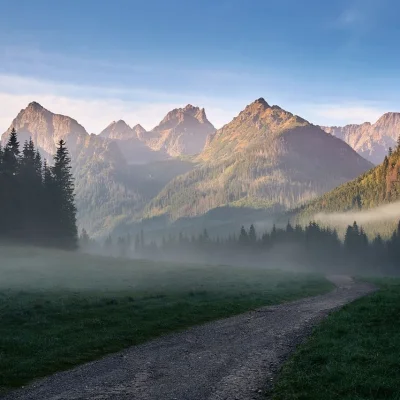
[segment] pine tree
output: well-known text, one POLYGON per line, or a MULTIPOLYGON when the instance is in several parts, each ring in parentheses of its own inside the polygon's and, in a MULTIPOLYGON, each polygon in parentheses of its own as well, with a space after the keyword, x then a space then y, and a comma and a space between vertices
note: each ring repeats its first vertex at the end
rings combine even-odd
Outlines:
POLYGON ((16 132, 13 128, 5 148, 3 151, 2 164, 2 188, 1 186, 3 207, 1 211, 3 217, 1 222, 2 226, 2 230, 1 234, 9 240, 21 238, 23 225, 23 220, 21 200, 21 195, 18 177, 20 162, 20 154, 18 138, 16 132))
POLYGON ((106 255, 112 255, 112 251, 113 243, 112 236, 110 235, 105 239, 103 247, 106 252, 106 255))
POLYGON ((243 244, 247 244, 248 242, 248 236, 246 231, 243 225, 241 228, 241 229, 239 237, 239 243, 243 244))
POLYGON ((83 227, 79 238, 79 245, 81 249, 86 250, 88 249, 90 241, 90 238, 87 232, 83 227))
POLYGON ((257 240, 255 228, 253 224, 251 224, 249 231, 249 233, 248 238, 250 243, 252 244, 256 243, 257 240))
POLYGON ((19 167, 19 158, 20 154, 19 145, 17 134, 14 128, 13 128, 10 134, 10 136, 6 146, 4 150, 3 159, 3 167, 5 174, 12 176, 17 175, 19 167))
POLYGON ((2 171, 3 159, 4 153, 3 148, 1 144, 1 141, 0 143, 0 174, 1 174, 3 170, 2 171))
POLYGON ((77 247, 76 209, 74 199, 74 188, 73 177, 71 171, 71 161, 64 140, 59 140, 56 154, 54 158, 54 165, 51 169, 54 183, 53 198, 55 209, 56 220, 55 223, 55 233, 60 246, 69 249, 73 249, 77 247))
MULTIPOLYGON (((4 210, 5 202, 4 200, 5 198, 4 192, 5 186, 3 174, 3 158, 4 154, 3 149, 0 141, 0 210, 4 210)), ((0 229, 0 238, 2 234, 2 229, 0 229)))
POLYGON ((18 179, 20 192, 22 227, 23 231, 22 235, 30 242, 34 242, 38 244, 42 244, 42 226, 45 209, 43 207, 43 189, 41 171, 41 162, 37 157, 37 153, 32 139, 24 143, 19 169, 18 179))
POLYGON ((389 157, 392 156, 393 152, 392 147, 389 147, 388 152, 389 157))

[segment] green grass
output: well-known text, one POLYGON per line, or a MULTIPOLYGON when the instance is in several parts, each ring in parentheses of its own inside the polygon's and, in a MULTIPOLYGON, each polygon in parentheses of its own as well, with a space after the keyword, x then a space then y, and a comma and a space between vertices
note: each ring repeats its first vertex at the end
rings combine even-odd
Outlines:
POLYGON ((382 290, 352 303, 327 318, 314 332, 311 338, 297 350, 295 354, 283 368, 272 396, 272 400, 308 400, 321 399, 328 400, 339 399, 343 400, 400 399, 400 279, 385 278, 374 281, 382 290))
POLYGON ((331 284, 319 276, 258 269, 221 266, 208 266, 159 264, 151 262, 103 258, 86 255, 33 249, 0 248, 0 393, 27 383, 35 379, 79 364, 145 341, 163 334, 212 320, 229 316, 265 305, 274 304, 320 293, 332 289, 331 284))

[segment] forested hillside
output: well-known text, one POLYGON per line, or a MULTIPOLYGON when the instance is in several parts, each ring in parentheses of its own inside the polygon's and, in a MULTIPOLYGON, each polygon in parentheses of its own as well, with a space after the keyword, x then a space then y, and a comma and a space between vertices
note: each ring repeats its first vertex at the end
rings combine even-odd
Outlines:
MULTIPOLYGON (((358 211, 370 209, 380 205, 400 200, 400 146, 398 145, 394 151, 390 151, 381 164, 352 181, 342 185, 314 200, 293 212, 293 219, 299 221, 305 222, 313 218, 317 213, 324 213, 358 211)), ((395 222, 380 224, 387 226, 386 232, 390 232, 393 228, 395 222)))

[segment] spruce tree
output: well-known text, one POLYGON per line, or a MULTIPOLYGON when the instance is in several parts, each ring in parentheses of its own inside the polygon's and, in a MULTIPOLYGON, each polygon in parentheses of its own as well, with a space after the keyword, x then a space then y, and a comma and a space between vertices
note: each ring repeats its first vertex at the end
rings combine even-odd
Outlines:
POLYGON ((74 188, 73 177, 71 171, 71 161, 64 140, 59 140, 57 150, 54 160, 54 165, 51 169, 53 177, 53 188, 52 192, 54 209, 54 213, 56 217, 55 224, 55 229, 56 239, 60 247, 68 249, 75 249, 77 245, 76 209, 74 199, 74 188))
POLYGON ((37 241, 42 234, 43 214, 45 210, 43 208, 43 189, 41 173, 41 165, 38 165, 37 154, 33 141, 29 140, 24 143, 19 170, 18 179, 20 191, 21 215, 25 240, 39 244, 37 241))
POLYGON ((257 240, 255 228, 253 224, 251 224, 249 231, 249 236, 248 234, 249 239, 249 242, 252 244, 256 243, 257 240))
POLYGON ((83 227, 79 238, 79 244, 81 249, 86 250, 88 249, 90 241, 90 238, 87 232, 83 227))
POLYGON ((3 207, 2 212, 3 216, 2 221, 2 233, 8 240, 19 239, 22 234, 23 217, 22 212, 20 185, 19 186, 18 176, 20 164, 20 155, 19 144, 16 131, 13 128, 3 153, 2 164, 2 186, 1 190, 3 194, 2 197, 3 207))
POLYGON ((0 143, 0 174, 2 173, 3 157, 4 153, 3 148, 1 144, 1 141, 0 143))
POLYGON ((10 136, 6 146, 4 150, 3 159, 3 167, 5 174, 10 175, 8 176, 13 176, 17 175, 19 168, 19 159, 20 153, 19 144, 17 136, 17 133, 13 127, 10 136))
POLYGON ((239 237, 239 243, 243 244, 247 244, 248 242, 248 235, 244 227, 242 225, 239 237))

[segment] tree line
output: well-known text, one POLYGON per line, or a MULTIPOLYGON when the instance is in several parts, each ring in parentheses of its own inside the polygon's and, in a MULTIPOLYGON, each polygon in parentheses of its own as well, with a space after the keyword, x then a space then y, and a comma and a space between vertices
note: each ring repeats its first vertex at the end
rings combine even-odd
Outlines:
POLYGON ((26 141, 21 150, 16 130, 12 129, 7 143, 4 148, 0 147, 0 210, 1 214, 0 241, 8 243, 19 243, 49 246, 67 249, 75 249, 78 244, 78 239, 76 221, 76 210, 74 198, 74 184, 71 169, 71 162, 65 141, 61 139, 58 143, 53 165, 48 165, 47 161, 42 159, 32 140, 26 141))
MULTIPOLYGON (((206 263, 253 265, 276 267, 297 267, 301 269, 311 269, 323 272, 332 271, 395 274, 400 273, 400 222, 390 238, 385 240, 379 235, 370 241, 362 228, 355 222, 347 227, 344 238, 340 238, 336 230, 320 226, 315 222, 311 222, 306 226, 297 225, 293 226, 289 223, 283 228, 273 227, 270 231, 258 234, 253 224, 247 230, 243 226, 240 231, 223 238, 213 236, 206 230, 197 235, 188 236, 183 233, 176 235, 169 235, 158 242, 146 239, 146 234, 142 231, 134 237, 130 234, 116 238, 108 236, 103 245, 97 244, 97 251, 100 247, 103 254, 124 257, 147 258, 163 260, 206 263)), ((80 238, 83 247, 95 249, 96 245, 89 237, 84 230, 80 238)))

